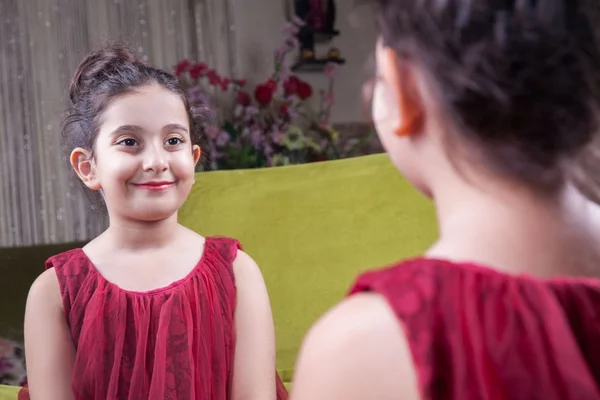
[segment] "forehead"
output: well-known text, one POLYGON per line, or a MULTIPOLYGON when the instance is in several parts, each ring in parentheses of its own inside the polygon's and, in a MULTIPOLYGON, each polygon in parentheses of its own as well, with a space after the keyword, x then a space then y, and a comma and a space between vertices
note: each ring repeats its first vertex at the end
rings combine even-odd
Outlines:
POLYGON ((189 127, 187 113, 182 99, 176 94, 158 85, 152 85, 138 88, 134 91, 125 95, 112 99, 103 113, 101 122, 100 131, 111 131, 122 125, 134 125, 139 126, 148 131, 159 129, 169 124, 179 124, 187 128, 189 127))

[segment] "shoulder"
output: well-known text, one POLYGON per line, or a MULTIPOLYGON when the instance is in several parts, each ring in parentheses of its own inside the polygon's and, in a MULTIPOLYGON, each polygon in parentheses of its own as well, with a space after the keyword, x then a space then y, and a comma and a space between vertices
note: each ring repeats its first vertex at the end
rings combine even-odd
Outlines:
POLYGON ((43 272, 33 283, 29 291, 27 302, 27 308, 30 309, 33 307, 36 309, 46 309, 46 310, 57 307, 62 308, 62 300, 60 291, 60 287, 55 269, 51 268, 43 272))
POLYGON ((263 284, 262 274, 258 265, 247 253, 238 248, 235 251, 235 257, 233 263, 233 270, 237 284, 248 284, 252 282, 263 284))
POLYGON ((320 399, 337 398, 352 399, 375 398, 418 398, 418 386, 409 346, 401 325, 390 307, 382 296, 372 293, 362 293, 351 297, 338 305, 317 322, 306 337, 299 358, 294 386, 295 390, 295 399, 320 399))

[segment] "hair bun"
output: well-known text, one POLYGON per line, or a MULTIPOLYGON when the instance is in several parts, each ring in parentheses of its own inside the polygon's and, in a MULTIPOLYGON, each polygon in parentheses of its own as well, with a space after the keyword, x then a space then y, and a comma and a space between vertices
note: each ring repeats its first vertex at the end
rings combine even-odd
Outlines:
POLYGON ((104 80, 109 79, 111 75, 117 74, 124 69, 138 68, 148 65, 139 59, 128 45, 119 41, 107 42, 102 48, 86 56, 81 62, 76 70, 70 86, 69 95, 71 100, 74 104, 78 102, 83 98, 95 87, 104 80))

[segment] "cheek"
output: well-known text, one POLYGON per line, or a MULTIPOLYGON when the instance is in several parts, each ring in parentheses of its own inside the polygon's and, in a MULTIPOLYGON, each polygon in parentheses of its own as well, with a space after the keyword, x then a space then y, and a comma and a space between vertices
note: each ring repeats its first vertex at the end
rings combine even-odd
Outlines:
POLYGON ((174 173, 178 179, 183 180, 192 180, 195 172, 195 167, 192 152, 191 154, 191 150, 189 155, 179 154, 173 161, 171 165, 174 173))
POLYGON ((139 163, 134 156, 128 154, 118 153, 110 155, 110 162, 100 162, 98 166, 98 175, 103 185, 120 184, 128 181, 133 178, 139 168, 139 163))

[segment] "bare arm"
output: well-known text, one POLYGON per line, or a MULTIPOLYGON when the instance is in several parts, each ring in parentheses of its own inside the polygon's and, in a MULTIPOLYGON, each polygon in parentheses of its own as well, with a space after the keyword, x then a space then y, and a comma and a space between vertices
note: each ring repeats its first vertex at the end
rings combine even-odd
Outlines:
POLYGON ((293 385, 292 400, 328 400, 333 399, 356 400, 393 400, 398 399, 415 400, 419 399, 417 380, 412 361, 410 350, 401 327, 392 311, 383 298, 375 294, 359 294, 345 301, 324 316, 312 329, 305 340, 300 353, 293 385))
POLYGON ((274 400, 276 396, 275 368, 275 336, 270 304, 265 284, 261 273, 255 262, 245 253, 240 250, 234 263, 234 268, 237 290, 237 303, 235 317, 236 341, 233 379, 232 400, 274 400))
POLYGON ((31 287, 26 304, 24 333, 25 339, 25 348, 28 382, 31 399, 58 400, 69 400, 74 399, 71 382, 72 370, 75 357, 75 352, 69 328, 65 320, 57 277, 54 269, 49 269, 37 278, 31 287))

